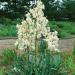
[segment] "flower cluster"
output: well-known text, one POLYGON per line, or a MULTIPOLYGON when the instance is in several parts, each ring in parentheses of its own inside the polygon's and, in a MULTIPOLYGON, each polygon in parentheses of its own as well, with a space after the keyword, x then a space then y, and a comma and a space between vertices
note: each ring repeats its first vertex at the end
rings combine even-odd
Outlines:
POLYGON ((40 39, 43 35, 45 41, 48 43, 48 47, 50 50, 54 50, 57 51, 58 49, 58 42, 57 31, 53 32, 50 32, 50 27, 48 27, 48 20, 47 20, 45 16, 44 18, 44 14, 43 11, 44 7, 43 3, 39 0, 38 0, 35 8, 31 9, 30 9, 28 14, 26 14, 26 20, 22 21, 22 24, 21 25, 17 25, 18 31, 18 38, 15 44, 16 45, 18 46, 19 50, 23 51, 27 49, 28 48, 34 50, 35 50, 35 44, 36 40, 40 39))

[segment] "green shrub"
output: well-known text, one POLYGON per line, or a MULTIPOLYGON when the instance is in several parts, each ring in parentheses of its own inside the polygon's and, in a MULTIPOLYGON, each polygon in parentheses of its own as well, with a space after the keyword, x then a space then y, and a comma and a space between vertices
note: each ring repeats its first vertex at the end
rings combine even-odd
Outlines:
POLYGON ((68 69, 72 69, 74 65, 73 59, 70 55, 70 58, 69 56, 66 62, 66 65, 68 69))
POLYGON ((6 72, 4 68, 0 69, 0 75, 6 75, 6 72))
POLYGON ((26 75, 26 68, 29 66, 26 66, 26 61, 24 61, 24 59, 22 57, 18 56, 17 55, 16 59, 10 67, 10 69, 8 75, 26 75))
POLYGON ((13 36, 17 36, 17 33, 16 26, 12 25, 13 26, 1 26, 0 29, 0 37, 8 36, 12 37, 13 36))
POLYGON ((50 20, 49 25, 51 29, 51 31, 53 31, 57 30, 58 32, 58 34, 59 38, 70 37, 75 34, 75 24, 74 26, 75 23, 70 22, 66 21, 62 21, 58 22, 59 21, 55 22, 57 21, 51 21, 50 20))
POLYGON ((13 50, 8 49, 4 49, 2 53, 2 64, 7 65, 9 65, 13 62, 17 55, 15 51, 13 50))

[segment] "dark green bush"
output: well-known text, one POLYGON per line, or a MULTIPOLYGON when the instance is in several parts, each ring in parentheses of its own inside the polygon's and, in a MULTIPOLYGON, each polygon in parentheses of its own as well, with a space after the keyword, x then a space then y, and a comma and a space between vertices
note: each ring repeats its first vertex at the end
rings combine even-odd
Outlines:
POLYGON ((7 26, 12 25, 16 25, 17 23, 17 22, 7 18, 3 17, 0 18, 0 23, 3 25, 9 25, 7 26))

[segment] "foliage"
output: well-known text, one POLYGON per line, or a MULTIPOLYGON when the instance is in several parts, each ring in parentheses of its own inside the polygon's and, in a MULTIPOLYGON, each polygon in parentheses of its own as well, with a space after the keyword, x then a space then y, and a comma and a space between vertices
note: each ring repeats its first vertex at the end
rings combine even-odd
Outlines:
MULTIPOLYGON (((10 61, 14 63, 11 63, 11 66, 10 64, 8 70, 3 69, 1 70, 0 71, 0 75, 2 72, 2 75, 5 74, 3 75, 7 75, 4 73, 7 73, 9 75, 16 75, 14 74, 21 75, 69 75, 67 74, 72 75, 74 75, 75 74, 74 70, 75 72, 75 59, 74 61, 73 56, 70 52, 70 55, 68 52, 68 54, 65 52, 62 53, 61 51, 61 53, 51 52, 47 49, 47 46, 45 42, 40 42, 38 49, 38 51, 36 52, 31 50, 30 52, 29 50, 25 51, 26 52, 22 55, 17 55, 14 60, 13 62, 12 60, 10 61)), ((12 56, 9 54, 8 52, 9 56, 12 56)))
POLYGON ((75 0, 63 0, 63 8, 64 16, 67 15, 65 16, 71 20, 75 20, 75 9, 74 11, 75 7, 75 0))
POLYGON ((70 55, 70 58, 69 56, 66 62, 67 69, 68 68, 70 69, 73 68, 74 65, 73 60, 73 59, 70 55))
POLYGON ((16 75, 14 74, 21 75, 25 75, 26 71, 26 61, 23 61, 25 60, 21 57, 19 56, 18 55, 16 59, 10 67, 10 69, 8 75, 16 75))
POLYGON ((7 2, 7 5, 3 5, 5 6, 4 10, 2 9, 0 10, 1 16, 3 16, 13 19, 17 18, 21 18, 25 16, 23 15, 28 11, 29 5, 29 1, 31 0, 11 0, 13 1, 9 0, 0 0, 0 2, 7 2))
POLYGON ((52 0, 42 0, 45 5, 45 14, 50 21, 51 18, 51 20, 55 19, 56 20, 75 20, 75 9, 74 11, 75 5, 75 0, 63 0, 61 1, 57 0, 58 1, 52 0))
POLYGON ((8 25, 16 25, 17 23, 17 21, 15 19, 14 21, 8 18, 2 17, 0 17, 0 24, 7 26, 8 25))
POLYGON ((23 54, 25 55, 19 55, 21 56, 17 55, 16 58, 12 64, 11 62, 10 69, 9 67, 7 72, 5 69, 0 70, 0 75, 2 72, 2 75, 6 73, 9 75, 16 75, 14 74, 23 75, 47 75, 45 74, 50 75, 50 74, 53 75, 69 75, 67 74, 74 75, 75 74, 74 70, 75 68, 74 59, 73 61, 72 55, 67 54, 66 56, 64 52, 62 57, 62 53, 49 52, 49 51, 45 49, 43 52, 43 45, 41 48, 41 52, 40 50, 35 56, 35 52, 31 51, 27 51, 23 54), (36 61, 35 59, 36 57, 36 61))
POLYGON ((51 29, 51 31, 53 31, 57 30, 58 32, 59 39, 60 38, 69 37, 73 37, 71 36, 75 34, 75 29, 74 22, 62 21, 56 21, 58 22, 54 21, 50 21, 49 24, 49 25, 51 29))
POLYGON ((16 52, 13 50, 8 49, 4 49, 2 53, 2 57, 3 61, 2 59, 2 64, 6 65, 10 65, 12 63, 16 57, 16 52))
MULTIPOLYGON (((45 12, 44 10, 45 16, 47 16, 48 19, 51 20, 49 19, 54 20, 52 19, 59 20, 70 20, 68 19, 72 20, 75 20, 75 9, 74 11, 75 5, 75 0, 61 0, 63 1, 55 0, 57 1, 53 0, 41 0, 45 5, 45 12)), ((11 0, 13 1, 9 0, 0 0, 0 2, 7 2, 7 6, 6 4, 4 9, 6 10, 0 9, 0 15, 6 17, 13 19, 22 18, 24 18, 24 14, 26 14, 29 10, 30 6, 29 2, 34 0, 20 0, 22 1, 18 0, 11 0)))
POLYGON ((12 20, 7 18, 1 17, 0 20, 0 37, 6 37, 4 36, 9 37, 16 37, 17 35, 17 33, 16 24, 20 24, 21 23, 21 19, 12 20))
POLYGON ((58 1, 52 0, 42 0, 43 4, 44 2, 45 8, 45 12, 44 10, 45 14, 49 20, 52 19, 50 20, 56 19, 60 19, 62 15, 62 11, 61 8, 62 8, 60 4, 60 1, 56 0, 58 1))
POLYGON ((13 20, 9 18, 4 17, 0 17, 0 24, 3 25, 7 26, 14 25, 15 25, 22 22, 20 21, 23 20, 18 18, 13 20))
POLYGON ((64 68, 62 71, 63 66, 62 68, 62 59, 60 55, 58 54, 56 54, 52 56, 51 57, 50 53, 47 52, 45 56, 45 54, 40 52, 39 57, 35 57, 35 53, 31 52, 27 54, 26 54, 25 57, 20 56, 19 55, 11 66, 8 74, 9 75, 16 75, 14 74, 23 75, 67 75, 67 71, 66 73, 64 68), (26 58, 26 57, 26 55, 28 55, 27 57, 30 57, 28 58, 30 59, 26 58))
POLYGON ((75 75, 75 70, 74 72, 75 68, 75 60, 73 54, 73 52, 71 50, 70 52, 66 52, 60 53, 63 59, 63 64, 69 75, 75 75))
POLYGON ((16 27, 15 25, 10 25, 4 26, 6 25, 0 25, 0 37, 5 37, 5 36, 9 37, 13 37, 17 36, 17 32, 16 27))
POLYGON ((73 56, 75 60, 75 40, 74 42, 73 52, 73 56))
POLYGON ((6 72, 4 68, 0 69, 0 75, 6 75, 6 72))

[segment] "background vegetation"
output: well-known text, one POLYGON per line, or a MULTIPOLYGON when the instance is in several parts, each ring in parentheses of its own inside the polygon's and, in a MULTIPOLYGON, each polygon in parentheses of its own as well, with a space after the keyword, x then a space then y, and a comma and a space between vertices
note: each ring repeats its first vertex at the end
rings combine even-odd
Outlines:
MULTIPOLYGON (((49 75, 47 74, 54 75, 75 75, 75 44, 73 49, 69 52, 61 52, 57 53, 53 52, 49 52, 47 48, 42 49, 42 47, 47 46, 45 45, 40 44, 38 56, 36 57, 35 52, 31 51, 26 51, 28 52, 23 54, 25 55, 20 56, 16 53, 19 53, 15 50, 11 50, 7 49, 3 50, 3 52, 0 56, 0 75, 49 75), (36 58, 40 60, 38 61, 40 62, 36 62, 36 58), (30 56, 30 60, 29 58, 30 56)), ((55 2, 55 0, 42 0, 46 7, 45 8, 44 12, 47 17, 49 21, 49 24, 47 24, 51 27, 51 31, 53 31, 57 30, 58 32, 58 36, 61 38, 67 37, 71 37, 75 36, 75 5, 75 0, 62 0, 62 2, 58 2, 60 1, 58 0, 55 2)), ((26 17, 24 16, 28 11, 30 7, 29 0, 0 0, 0 4, 4 2, 7 2, 7 4, 6 6, 5 4, 3 9, 0 9, 0 37, 10 36, 13 37, 17 36, 16 24, 22 22, 20 21, 26 17)))
POLYGON ((49 25, 51 29, 51 31, 53 31, 57 30, 58 32, 58 37, 61 38, 68 38, 75 37, 75 22, 65 21, 49 21, 49 25))
MULTIPOLYGON (((44 13, 45 11, 45 17, 46 15, 48 19, 51 20, 53 19, 58 20, 75 20, 75 0, 60 0, 62 1, 58 0, 42 0, 42 1, 45 5, 46 6, 45 9, 44 13)), ((24 16, 30 8, 31 6, 30 5, 30 1, 36 1, 34 0, 0 0, 0 4, 4 2, 8 3, 4 5, 4 8, 0 9, 0 18, 1 16, 9 18, 14 20, 15 19, 19 18, 23 18, 24 16)))
POLYGON ((27 50, 23 55, 19 55, 15 52, 17 52, 16 50, 4 49, 1 55, 0 56, 0 75, 42 75, 40 74, 45 75, 75 75, 75 45, 72 51, 71 49, 71 51, 67 53, 68 52, 52 52, 45 48, 43 48, 44 44, 42 44, 39 48, 39 49, 36 54, 35 51, 29 51, 27 50))
MULTIPOLYGON (((45 10, 44 11, 45 15, 48 19, 50 22, 49 21, 49 26, 50 26, 52 31, 56 30, 58 31, 58 35, 60 38, 67 37, 71 37, 75 36, 75 21, 74 23, 75 19, 75 0, 61 0, 63 1, 57 0, 58 1, 52 0, 42 0, 42 2, 43 2, 45 6, 45 10)), ((0 9, 0 37, 7 36, 13 36, 13 37, 17 36, 16 24, 21 22, 22 19, 25 19, 25 15, 28 11, 28 10, 34 6, 34 3, 32 7, 30 4, 30 1, 33 1, 33 4, 35 0, 11 0, 13 1, 9 0, 0 0, 0 4, 4 3, 4 2, 8 3, 4 5, 3 4, 4 8, 0 9)))

